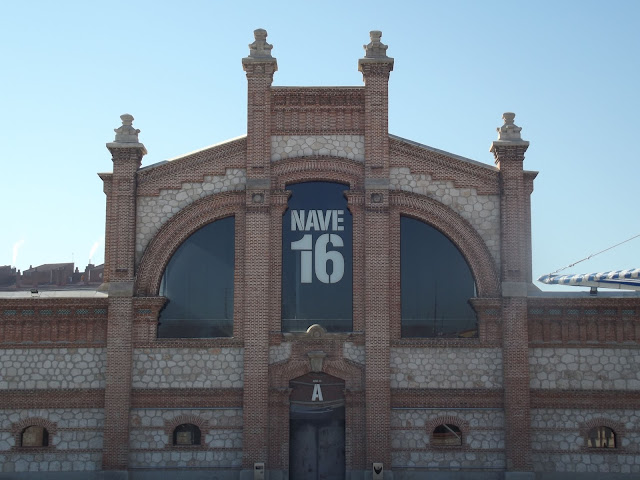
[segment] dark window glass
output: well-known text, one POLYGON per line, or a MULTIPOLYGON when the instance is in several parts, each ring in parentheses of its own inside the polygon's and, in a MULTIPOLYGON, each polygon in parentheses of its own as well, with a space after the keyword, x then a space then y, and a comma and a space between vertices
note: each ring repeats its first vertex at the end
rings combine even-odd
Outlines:
POLYGON ((591 429, 588 434, 588 447, 593 448, 616 448, 616 437, 615 433, 611 428, 604 426, 600 426, 591 429))
POLYGON ((464 257, 450 240, 436 229, 423 222, 402 216, 401 221, 401 279, 402 337, 477 337, 477 321, 475 313, 467 300, 476 296, 474 279, 464 257))
POLYGON ((229 337, 233 335, 234 263, 235 259, 234 230, 234 217, 229 217, 204 226, 194 233, 179 247, 170 260, 165 270, 160 287, 160 295, 167 297, 168 301, 159 318, 158 337, 175 338, 229 337))
POLYGON ((294 184, 286 188, 292 192, 283 218, 282 245, 282 331, 306 331, 312 324, 319 324, 330 332, 347 332, 352 330, 352 216, 347 207, 347 200, 343 194, 349 188, 341 184, 322 182, 294 184))
POLYGON ((182 424, 175 428, 173 435, 173 445, 201 445, 201 433, 200 429, 196 425, 190 424, 182 424))
POLYGON ((456 425, 450 424, 443 424, 436 427, 432 433, 431 444, 435 446, 458 446, 462 445, 462 435, 460 429, 456 425))

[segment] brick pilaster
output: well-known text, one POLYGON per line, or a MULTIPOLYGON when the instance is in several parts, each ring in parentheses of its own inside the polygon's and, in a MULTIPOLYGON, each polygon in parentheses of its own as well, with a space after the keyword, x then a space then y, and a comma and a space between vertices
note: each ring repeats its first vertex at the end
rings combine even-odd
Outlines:
POLYGON ((365 263, 364 268, 365 292, 366 410, 366 468, 370 469, 373 462, 382 462, 389 471, 391 464, 390 421, 390 312, 389 283, 390 279, 389 252, 390 247, 389 226, 389 153, 388 122, 388 80, 394 61, 386 55, 387 46, 380 42, 381 32, 372 30, 370 43, 364 46, 366 54, 358 63, 365 85, 365 208, 365 263))
POLYGON ((124 125, 117 129, 115 141, 107 144, 113 159, 113 174, 104 177, 107 194, 107 223, 105 243, 107 263, 105 267, 105 285, 109 293, 107 336, 107 350, 103 468, 107 470, 126 470, 128 464, 129 442, 129 413, 131 400, 133 296, 135 249, 136 194, 136 174, 146 150, 138 140, 139 131, 132 127, 133 116, 125 114, 121 116, 124 125))
POLYGON ((271 146, 270 89, 274 73, 277 69, 277 60, 271 56, 271 46, 266 42, 267 32, 261 29, 254 31, 255 41, 249 45, 250 55, 242 60, 248 83, 247 158, 247 176, 245 230, 245 255, 244 276, 245 280, 244 377, 243 404, 243 468, 252 470, 254 462, 267 462, 269 431, 269 390, 268 377, 270 302, 264 301, 269 297, 270 261, 269 245, 271 217, 269 205, 271 188, 270 171, 271 146))
POLYGON ((524 155, 530 143, 520 139, 520 129, 513 122, 515 114, 505 113, 503 117, 505 124, 498 129, 500 139, 492 143, 491 150, 495 157, 496 164, 500 170, 501 192, 501 268, 502 291, 503 357, 505 425, 505 446, 508 471, 523 471, 532 471, 531 442, 530 395, 527 312, 528 258, 527 248, 529 243, 526 237, 529 231, 527 206, 529 193, 525 180, 523 168, 524 155))

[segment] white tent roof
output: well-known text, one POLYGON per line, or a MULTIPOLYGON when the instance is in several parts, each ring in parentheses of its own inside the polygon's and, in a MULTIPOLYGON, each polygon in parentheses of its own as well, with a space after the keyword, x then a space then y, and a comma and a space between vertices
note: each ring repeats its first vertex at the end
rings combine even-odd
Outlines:
POLYGON ((542 276, 537 280, 545 284, 578 286, 587 287, 596 287, 627 290, 640 290, 640 269, 630 269, 628 270, 623 270, 584 274, 575 274, 565 275, 551 274, 542 276))

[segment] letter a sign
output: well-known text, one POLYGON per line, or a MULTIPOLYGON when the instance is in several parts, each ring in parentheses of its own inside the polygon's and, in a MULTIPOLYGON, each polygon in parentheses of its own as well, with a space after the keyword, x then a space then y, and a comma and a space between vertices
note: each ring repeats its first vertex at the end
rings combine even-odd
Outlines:
POLYGON ((322 393, 321 386, 320 384, 314 384, 314 387, 312 396, 311 400, 312 402, 317 401, 323 402, 323 397, 322 393))

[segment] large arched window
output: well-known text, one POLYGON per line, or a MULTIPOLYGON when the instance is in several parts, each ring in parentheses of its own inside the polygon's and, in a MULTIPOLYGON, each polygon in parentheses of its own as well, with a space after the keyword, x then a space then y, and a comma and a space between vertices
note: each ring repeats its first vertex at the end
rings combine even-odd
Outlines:
POLYGON ((477 337, 477 321, 475 313, 467 300, 476 296, 475 282, 467 262, 455 245, 442 233, 428 224, 409 217, 401 217, 401 283, 402 337, 477 337))
POLYGON ((167 265, 160 285, 160 295, 166 297, 168 301, 159 318, 158 337, 177 338, 228 337, 233 335, 234 280, 235 248, 234 217, 229 217, 209 224, 196 231, 177 249, 167 265))

